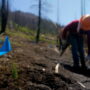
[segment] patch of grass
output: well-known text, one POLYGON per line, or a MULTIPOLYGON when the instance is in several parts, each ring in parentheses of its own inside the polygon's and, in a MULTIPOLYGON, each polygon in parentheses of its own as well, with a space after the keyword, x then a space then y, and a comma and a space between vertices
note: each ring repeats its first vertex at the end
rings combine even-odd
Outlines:
POLYGON ((18 71, 17 64, 16 63, 12 63, 12 71, 11 69, 12 73, 12 77, 15 79, 18 79, 18 71))
POLYGON ((7 30, 8 35, 14 37, 18 37, 30 40, 34 40, 35 38, 35 36, 34 35, 30 35, 19 31, 12 31, 8 30, 10 31, 7 30))
POLYGON ((20 47, 24 45, 25 44, 22 44, 18 42, 13 41, 13 43, 11 40, 11 44, 16 46, 20 46, 20 47))
MULTIPOLYGON (((26 39, 31 41, 35 41, 36 37, 35 33, 36 35, 36 32, 25 27, 23 27, 19 26, 18 30, 19 29, 18 31, 14 30, 15 31, 7 30, 8 35, 14 37, 12 36, 23 38, 21 39, 26 39)), ((50 44, 56 44, 56 42, 55 37, 57 36, 50 34, 42 34, 41 32, 40 37, 40 41, 46 42, 50 44)), ((19 43, 13 42, 16 44, 17 44, 19 43)))
POLYGON ((40 41, 47 42, 49 44, 56 44, 56 41, 54 40, 49 40, 44 38, 40 38, 40 41))
POLYGON ((18 31, 22 32, 32 35, 36 34, 35 33, 35 31, 27 28, 28 27, 25 27, 19 26, 18 31))

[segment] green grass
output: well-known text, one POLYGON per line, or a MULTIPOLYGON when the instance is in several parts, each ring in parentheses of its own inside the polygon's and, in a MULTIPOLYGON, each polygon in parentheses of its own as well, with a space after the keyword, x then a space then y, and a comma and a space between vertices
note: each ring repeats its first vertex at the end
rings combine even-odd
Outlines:
POLYGON ((56 44, 56 41, 54 40, 49 40, 41 37, 40 40, 40 41, 47 42, 49 44, 56 44))
POLYGON ((21 32, 22 32, 33 35, 35 34, 35 31, 27 28, 28 27, 25 27, 19 26, 17 30, 21 32))
MULTIPOLYGON (((12 30, 7 29, 7 32, 9 36, 15 37, 19 37, 23 39, 32 40, 30 41, 35 41, 36 36, 36 32, 25 27, 18 26, 20 27, 16 30, 10 31, 12 30)), ((50 34, 40 34, 40 41, 46 42, 50 44, 56 44, 56 42, 55 37, 57 36, 50 34), (49 39, 53 37, 54 37, 54 39, 49 39)), ((13 44, 19 44, 15 42, 14 42, 13 44)))
POLYGON ((30 40, 34 40, 35 38, 35 36, 33 35, 29 35, 19 31, 9 31, 7 32, 9 36, 18 37, 19 37, 30 40))
POLYGON ((17 64, 16 63, 12 63, 12 68, 11 72, 12 70, 12 75, 13 79, 18 79, 18 71, 17 64))

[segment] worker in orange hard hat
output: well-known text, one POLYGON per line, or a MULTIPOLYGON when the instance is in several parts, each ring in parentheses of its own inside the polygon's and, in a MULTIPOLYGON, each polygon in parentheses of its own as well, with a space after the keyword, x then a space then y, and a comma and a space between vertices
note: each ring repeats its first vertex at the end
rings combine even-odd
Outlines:
POLYGON ((67 25, 65 27, 63 30, 62 35, 62 40, 63 38, 62 42, 64 47, 64 43, 65 45, 67 41, 71 46, 71 52, 72 50, 71 54, 72 53, 73 62, 73 66, 75 69, 79 69, 80 68, 80 64, 81 64, 81 68, 86 69, 85 58, 84 50, 83 45, 83 34, 81 34, 81 30, 79 26, 80 26, 79 23, 80 25, 79 20, 75 20, 71 22, 67 25), (77 30, 78 27, 78 32, 77 30))
POLYGON ((86 59, 90 59, 90 15, 85 15, 83 16, 82 16, 79 23, 79 26, 78 31, 80 27, 82 29, 86 32, 87 36, 87 40, 88 50, 88 54, 86 58, 86 59))
POLYGON ((80 25, 81 29, 82 29, 86 31, 89 31, 90 29, 90 15, 85 15, 80 18, 80 22, 81 26, 80 25))
MULTIPOLYGON (((65 42, 69 41, 67 42, 71 44, 72 55, 73 57, 73 66, 76 68, 80 67, 79 62, 81 63, 81 66, 84 70, 86 68, 85 59, 84 51, 83 44, 83 34, 87 34, 88 38, 89 38, 88 41, 90 41, 90 32, 89 34, 90 30, 90 15, 87 15, 83 16, 79 19, 81 20, 75 20, 71 22, 67 25, 66 24, 65 28, 63 29, 62 36, 63 41, 62 39, 63 42, 61 42, 65 44, 65 42)), ((90 44, 90 42, 87 43, 90 44)))

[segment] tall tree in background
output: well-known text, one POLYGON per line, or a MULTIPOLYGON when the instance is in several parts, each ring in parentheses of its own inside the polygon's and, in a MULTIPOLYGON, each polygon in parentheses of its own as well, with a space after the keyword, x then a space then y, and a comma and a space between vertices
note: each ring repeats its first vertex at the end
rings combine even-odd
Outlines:
POLYGON ((0 12, 1 22, 0 20, 1 24, 1 27, 0 34, 4 32, 5 32, 8 18, 9 6, 9 0, 1 0, 0 3, 1 3, 0 6, 0 12))
POLYGON ((39 41, 40 35, 40 31, 41 19, 41 8, 42 10, 41 6, 42 8, 41 0, 39 0, 39 8, 38 6, 39 10, 38 15, 39 13, 38 20, 38 26, 36 38, 36 43, 40 42, 39 41))
POLYGON ((60 11, 60 7, 59 9, 60 4, 59 0, 57 0, 57 34, 59 31, 59 23, 60 17, 59 13, 60 11))
MULTIPOLYGON (((34 7, 38 6, 38 19, 37 28, 36 39, 36 43, 38 43, 40 39, 41 28, 42 24, 41 26, 42 23, 41 22, 42 18, 41 20, 42 14, 42 12, 45 11, 46 13, 45 9, 46 11, 46 5, 48 5, 49 6, 47 2, 47 0, 37 0, 38 4, 34 5, 36 4, 32 5, 34 7)), ((44 15, 45 15, 45 14, 44 13, 44 15)))
POLYGON ((81 15, 82 17, 85 13, 85 0, 81 0, 81 15))

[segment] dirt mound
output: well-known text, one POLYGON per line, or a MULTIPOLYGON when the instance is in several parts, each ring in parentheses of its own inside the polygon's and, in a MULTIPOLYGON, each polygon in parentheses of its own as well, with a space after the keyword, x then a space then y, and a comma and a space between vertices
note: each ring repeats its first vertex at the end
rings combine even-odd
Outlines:
MULTIPOLYGON (((61 64, 59 68, 59 73, 57 74, 55 74, 55 67, 58 62, 60 62, 60 58, 59 53, 56 52, 54 48, 55 47, 51 47, 46 43, 42 43, 36 44, 26 40, 21 40, 21 37, 20 40, 22 45, 20 46, 13 44, 13 51, 5 55, 0 58, 0 65, 1 63, 0 70, 0 90, 83 90, 83 89, 73 78, 69 71, 65 70, 61 64), (18 78, 16 79, 12 77, 12 64, 15 63, 17 67, 18 74, 18 78)), ((18 41, 20 45, 19 39, 17 39, 17 43, 18 41)), ((13 41, 14 39, 11 38, 13 41)), ((15 39, 16 40, 16 37, 15 39)))

